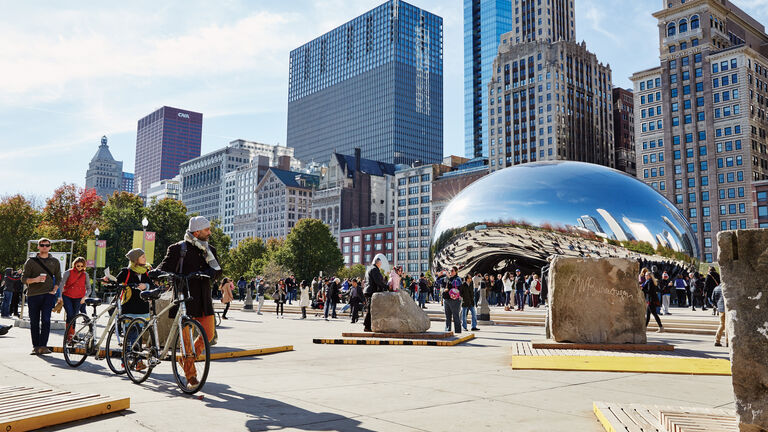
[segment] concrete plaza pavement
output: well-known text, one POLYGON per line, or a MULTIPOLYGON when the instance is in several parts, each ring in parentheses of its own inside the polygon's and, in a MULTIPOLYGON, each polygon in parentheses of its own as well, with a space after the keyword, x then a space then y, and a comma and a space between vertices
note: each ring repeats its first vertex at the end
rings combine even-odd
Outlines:
MULTIPOLYGON (((203 391, 187 397, 177 389, 168 361, 158 366, 145 384, 135 385, 124 376, 112 375, 104 361, 87 360, 78 370, 67 366, 61 353, 38 357, 29 355, 31 348, 28 330, 15 328, 0 340, 0 385, 39 386, 131 398, 131 410, 59 426, 48 430, 105 431, 254 430, 309 431, 566 431, 603 431, 592 412, 592 401, 720 408, 734 408, 730 376, 696 376, 626 373, 511 370, 512 343, 543 338, 543 327, 501 326, 480 327, 475 339, 456 347, 331 345, 312 344, 312 339, 340 337, 342 331, 359 331, 363 326, 350 324, 346 318, 328 322, 311 314, 306 321, 293 314, 277 320, 273 304, 267 303, 269 312, 261 315, 233 310, 219 328, 219 347, 243 349, 293 344, 295 351, 264 356, 214 361, 203 391)), ((707 357, 727 357, 727 349, 714 347, 710 336, 649 333, 649 342, 666 342, 707 357)), ((60 345, 61 332, 51 334, 50 345, 60 345)), ((443 323, 433 322, 431 331, 443 331, 443 323)))

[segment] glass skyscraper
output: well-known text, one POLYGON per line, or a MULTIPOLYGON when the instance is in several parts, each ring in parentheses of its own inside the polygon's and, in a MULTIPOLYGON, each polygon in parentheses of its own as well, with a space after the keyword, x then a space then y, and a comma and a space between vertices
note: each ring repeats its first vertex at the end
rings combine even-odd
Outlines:
POLYGON ((501 35, 512 30, 512 0, 464 0, 464 75, 465 87, 464 91, 465 103, 465 156, 469 158, 488 156, 488 150, 484 132, 487 128, 487 93, 492 73, 493 62, 497 55, 501 35))
POLYGON ((143 196, 152 183, 165 179, 169 179, 179 174, 179 167, 181 163, 200 156, 201 152, 201 137, 203 114, 165 106, 138 120, 135 162, 134 192, 143 196))
POLYGON ((295 148, 295 157, 305 162, 329 160, 332 152, 351 155, 358 146, 364 158, 395 164, 408 164, 417 160, 427 163, 440 162, 443 151, 443 28, 442 18, 399 0, 391 0, 290 52, 287 132, 287 146, 295 148))

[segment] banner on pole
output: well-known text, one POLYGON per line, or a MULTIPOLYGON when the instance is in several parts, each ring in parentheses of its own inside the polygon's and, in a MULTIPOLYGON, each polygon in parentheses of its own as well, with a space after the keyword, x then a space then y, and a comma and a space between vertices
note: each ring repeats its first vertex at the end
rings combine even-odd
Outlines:
POLYGON ((133 231, 133 248, 140 248, 144 250, 147 261, 148 264, 152 264, 154 257, 154 250, 156 233, 154 232, 133 231))
POLYGON ((91 239, 92 240, 87 240, 86 263, 86 267, 93 268, 95 263, 95 240, 91 239))
POLYGON ((106 259, 106 240, 87 240, 86 267, 95 268, 93 267, 101 268, 105 267, 106 259))

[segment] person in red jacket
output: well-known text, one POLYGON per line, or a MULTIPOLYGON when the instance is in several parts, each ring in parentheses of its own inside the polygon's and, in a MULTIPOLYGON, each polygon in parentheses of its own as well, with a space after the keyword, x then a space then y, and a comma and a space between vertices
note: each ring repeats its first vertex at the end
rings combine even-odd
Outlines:
MULTIPOLYGON (((59 301, 63 301, 63 306, 66 313, 66 322, 69 323, 78 312, 86 313, 85 302, 86 294, 91 286, 91 281, 85 269, 86 261, 84 257, 78 257, 73 260, 73 267, 63 273, 61 283, 62 289, 59 301)), ((73 333, 75 329, 70 329, 73 333)))

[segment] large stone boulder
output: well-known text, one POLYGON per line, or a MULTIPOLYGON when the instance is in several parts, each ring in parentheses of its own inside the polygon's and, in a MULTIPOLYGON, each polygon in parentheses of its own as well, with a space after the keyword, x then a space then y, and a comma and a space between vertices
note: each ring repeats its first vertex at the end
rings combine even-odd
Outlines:
POLYGON ((620 344, 624 343, 643 344, 647 342, 645 320, 646 302, 637 281, 639 265, 636 260, 617 258, 581 258, 557 256, 552 261, 549 274, 549 305, 548 327, 551 338, 558 342, 609 344, 620 344))
POLYGON ((718 233, 719 256, 718 261, 721 267, 721 278, 726 311, 726 336, 729 341, 731 359, 732 379, 737 412, 742 432, 768 431, 768 230, 764 229, 726 231, 718 233))
POLYGON ((371 317, 372 329, 375 332, 394 333, 422 333, 428 331, 431 324, 428 316, 424 310, 418 306, 410 296, 404 290, 396 292, 388 292, 376 293, 372 296, 371 311, 371 317))

